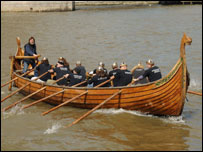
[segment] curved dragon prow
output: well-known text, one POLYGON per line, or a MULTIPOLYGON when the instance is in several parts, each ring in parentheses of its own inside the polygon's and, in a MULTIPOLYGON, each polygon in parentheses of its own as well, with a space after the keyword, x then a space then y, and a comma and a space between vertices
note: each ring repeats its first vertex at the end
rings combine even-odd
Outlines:
POLYGON ((21 42, 19 37, 16 38, 17 44, 18 48, 17 46, 17 51, 15 56, 24 56, 24 51, 21 47, 21 42))
POLYGON ((180 57, 182 61, 183 67, 183 75, 182 90, 182 101, 184 105, 184 103, 186 94, 188 87, 190 83, 190 78, 189 73, 187 69, 186 61, 186 57, 185 46, 187 45, 191 45, 192 41, 192 38, 186 35, 186 33, 184 33, 182 39, 181 38, 180 53, 180 57))

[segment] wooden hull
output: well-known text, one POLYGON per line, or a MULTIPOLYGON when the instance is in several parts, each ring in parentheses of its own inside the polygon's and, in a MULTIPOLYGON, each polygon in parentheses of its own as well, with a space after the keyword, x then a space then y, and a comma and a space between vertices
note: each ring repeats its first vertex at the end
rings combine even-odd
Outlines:
MULTIPOLYGON (((185 95, 186 89, 184 81, 186 81, 184 71, 185 66, 182 58, 180 58, 168 75, 159 80, 152 83, 147 84, 128 87, 101 88, 88 88, 76 87, 72 88, 68 87, 63 87, 43 84, 31 81, 27 78, 21 77, 16 73, 13 74, 13 78, 18 76, 18 79, 14 81, 15 86, 19 88, 27 83, 32 82, 20 92, 26 95, 30 94, 45 86, 47 86, 46 89, 32 96, 33 99, 40 99, 62 90, 65 89, 64 92, 57 95, 44 101, 47 103, 55 105, 58 105, 88 90, 88 93, 73 101, 67 104, 69 106, 88 109, 93 108, 112 95, 122 89, 122 93, 116 96, 101 107, 102 108, 121 108, 131 110, 135 110, 143 112, 149 114, 158 115, 162 115, 177 116, 181 115, 183 108, 185 99, 185 95)), ((14 68, 14 69, 18 69, 19 66, 14 68)))

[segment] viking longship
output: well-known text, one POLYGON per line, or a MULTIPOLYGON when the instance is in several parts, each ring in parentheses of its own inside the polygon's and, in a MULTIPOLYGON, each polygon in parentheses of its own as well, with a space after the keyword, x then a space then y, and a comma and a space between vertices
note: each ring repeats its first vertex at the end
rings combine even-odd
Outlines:
POLYGON ((17 51, 15 55, 10 57, 11 61, 10 71, 11 79, 14 79, 13 84, 9 86, 10 90, 12 86, 20 88, 20 92, 25 95, 37 100, 46 99, 42 102, 48 103, 54 105, 59 105, 63 104, 67 106, 73 106, 73 107, 90 109, 95 107, 99 105, 104 101, 106 102, 99 107, 102 108, 120 108, 130 110, 134 110, 149 114, 163 116, 178 116, 182 113, 185 101, 188 85, 189 83, 187 78, 188 74, 186 65, 185 50, 185 45, 190 45, 193 40, 184 33, 181 41, 180 50, 180 56, 177 62, 169 73, 161 79, 154 82, 132 86, 116 87, 99 87, 95 88, 83 87, 73 87, 53 85, 32 81, 26 77, 22 77, 22 60, 27 57, 24 54, 24 50, 20 46, 20 41, 17 37, 17 42, 18 46, 17 51))

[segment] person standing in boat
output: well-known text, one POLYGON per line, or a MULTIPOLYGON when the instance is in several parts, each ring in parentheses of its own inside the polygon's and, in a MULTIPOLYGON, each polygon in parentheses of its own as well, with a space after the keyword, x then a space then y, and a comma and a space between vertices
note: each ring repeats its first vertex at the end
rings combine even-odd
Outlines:
MULTIPOLYGON (((41 62, 41 63, 36 69, 38 72, 39 76, 45 73, 49 70, 51 69, 51 65, 49 63, 48 58, 44 57, 41 62)), ((51 79, 51 75, 52 74, 48 73, 42 77, 36 81, 40 82, 45 82, 49 79, 51 79)), ((31 81, 32 80, 33 80, 37 77, 32 77, 31 81)))
POLYGON ((149 82, 152 82, 158 80, 162 78, 162 75, 160 70, 158 66, 155 66, 153 61, 150 59, 146 62, 146 64, 148 68, 144 73, 144 74, 133 80, 136 82, 144 78, 148 77, 149 82))
MULTIPOLYGON (((115 76, 119 71, 120 73, 120 68, 119 70, 118 65, 115 61, 112 65, 112 69, 114 69, 110 71, 109 74, 110 77, 115 76)), ((113 86, 115 87, 119 86, 119 77, 117 77, 113 79, 113 86)))
MULTIPOLYGON (((145 70, 144 71, 144 66, 140 63, 138 63, 138 65, 134 67, 131 71, 132 74, 134 79, 135 79, 144 74, 145 70)), ((138 81, 137 80, 134 84, 136 85, 137 84, 144 84, 148 82, 147 78, 146 77, 142 79, 138 81)))
MULTIPOLYGON (((50 69, 49 72, 51 73, 56 72, 56 80, 60 79, 62 77, 67 74, 68 74, 72 73, 68 70, 67 66, 64 66, 64 64, 63 60, 59 60, 55 68, 54 69, 50 69)), ((59 85, 68 85, 67 80, 65 77, 64 79, 63 79, 56 83, 59 85)))
MULTIPOLYGON (((89 86, 91 84, 93 84, 93 88, 94 87, 110 79, 109 78, 109 77, 101 66, 99 66, 96 70, 96 75, 95 75, 89 80, 88 81, 89 86)), ((100 87, 110 87, 110 83, 107 83, 102 86, 100 87)))
POLYGON ((110 78, 112 79, 116 79, 114 78, 119 79, 117 87, 118 86, 127 86, 130 82, 131 84, 132 78, 132 74, 127 68, 127 64, 123 62, 120 64, 120 71, 118 71, 115 75, 110 78))
POLYGON ((77 61, 76 64, 75 70, 76 69, 80 72, 77 74, 82 75, 82 80, 83 82, 86 78, 86 70, 84 66, 82 66, 81 61, 77 61))
POLYGON ((64 75, 67 79, 68 77, 70 81, 68 85, 68 86, 72 86, 77 84, 81 82, 82 82, 82 77, 83 79, 82 75, 78 74, 80 73, 80 70, 78 68, 74 68, 73 71, 73 73, 71 73, 64 75))
MULTIPOLYGON (((36 48, 35 39, 34 37, 30 37, 27 44, 25 44, 24 49, 25 53, 24 51, 24 56, 37 56, 36 48)), ((36 65, 35 60, 36 59, 31 59, 25 58, 24 60, 24 64, 23 73, 27 72, 27 71, 29 64, 31 64, 33 69, 36 65)), ((34 74, 35 77, 39 76, 38 75, 38 73, 35 69, 34 74)))

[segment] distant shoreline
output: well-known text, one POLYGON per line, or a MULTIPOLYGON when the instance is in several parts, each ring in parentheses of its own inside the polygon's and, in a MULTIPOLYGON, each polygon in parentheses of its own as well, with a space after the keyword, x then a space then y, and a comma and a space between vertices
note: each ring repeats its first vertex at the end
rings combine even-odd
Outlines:
POLYGON ((75 5, 76 7, 79 6, 95 6, 110 5, 133 5, 137 6, 150 5, 154 5, 159 4, 159 1, 75 1, 75 5))

